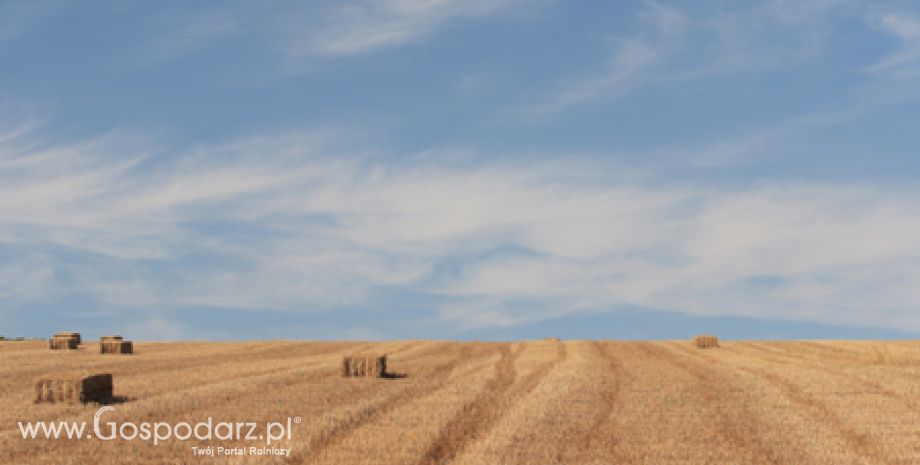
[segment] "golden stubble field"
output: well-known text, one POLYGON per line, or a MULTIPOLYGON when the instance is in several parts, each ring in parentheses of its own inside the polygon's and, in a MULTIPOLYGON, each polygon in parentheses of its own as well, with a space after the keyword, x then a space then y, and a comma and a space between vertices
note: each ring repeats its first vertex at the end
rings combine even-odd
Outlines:
POLYGON ((683 342, 533 341, 502 343, 467 343, 428 341, 395 341, 376 343, 343 342, 137 343, 135 356, 101 356, 92 341, 76 352, 48 351, 44 342, 0 342, 0 464, 182 464, 186 463, 433 464, 489 465, 494 464, 920 464, 920 342, 723 342, 720 349, 698 350, 683 342), (146 441, 22 439, 17 421, 86 421, 91 426, 98 405, 33 405, 33 380, 41 375, 73 369, 113 373, 116 394, 132 398, 105 415, 106 422, 191 422, 212 421, 268 423, 299 415, 303 421, 291 428, 291 439, 278 441, 272 447, 291 448, 291 456, 194 456, 192 446, 264 446, 264 442, 172 440, 155 446, 146 441), (391 370, 408 375, 400 379, 341 379, 339 362, 344 354, 369 351, 387 352, 391 370))

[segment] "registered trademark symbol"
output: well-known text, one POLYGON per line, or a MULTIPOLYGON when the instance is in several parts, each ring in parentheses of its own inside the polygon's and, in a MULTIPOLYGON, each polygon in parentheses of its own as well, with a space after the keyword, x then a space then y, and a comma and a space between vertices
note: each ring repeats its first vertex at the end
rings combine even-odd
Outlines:
POLYGON ((299 416, 295 416, 293 420, 295 424, 299 424, 302 423, 302 418, 299 416))

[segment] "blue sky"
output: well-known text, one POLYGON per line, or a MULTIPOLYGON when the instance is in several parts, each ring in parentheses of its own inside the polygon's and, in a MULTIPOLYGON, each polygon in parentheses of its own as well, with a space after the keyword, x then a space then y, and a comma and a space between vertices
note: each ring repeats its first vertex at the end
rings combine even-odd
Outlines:
POLYGON ((726 337, 897 337, 920 333, 920 157, 917 153, 920 93, 920 7, 913 1, 613 2, 384 0, 375 2, 1 2, 0 7, 0 334, 38 336, 67 328, 93 335, 116 332, 140 339, 475 337, 679 337, 715 327, 726 337))

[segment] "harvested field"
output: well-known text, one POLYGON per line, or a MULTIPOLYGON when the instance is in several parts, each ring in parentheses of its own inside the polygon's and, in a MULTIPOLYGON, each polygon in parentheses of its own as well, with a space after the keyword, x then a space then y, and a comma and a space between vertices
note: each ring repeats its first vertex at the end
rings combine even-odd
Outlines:
POLYGON ((698 350, 686 341, 664 342, 548 341, 500 343, 456 343, 431 341, 347 342, 141 343, 133 357, 104 357, 92 350, 50 354, 42 342, 0 342, 0 463, 35 464, 121 463, 428 464, 920 464, 920 342, 721 342, 718 350, 698 350), (290 438, 277 441, 272 447, 291 448, 291 456, 194 456, 191 446, 266 446, 262 440, 167 441, 156 446, 139 440, 23 439, 17 421, 86 421, 90 430, 97 405, 74 403, 36 403, 36 379, 73 371, 114 374, 118 393, 133 398, 105 414, 105 422, 199 422, 213 416, 214 421, 267 423, 300 416, 302 423, 293 424, 290 438), (387 369, 407 375, 403 378, 342 379, 344 356, 387 353, 387 369))

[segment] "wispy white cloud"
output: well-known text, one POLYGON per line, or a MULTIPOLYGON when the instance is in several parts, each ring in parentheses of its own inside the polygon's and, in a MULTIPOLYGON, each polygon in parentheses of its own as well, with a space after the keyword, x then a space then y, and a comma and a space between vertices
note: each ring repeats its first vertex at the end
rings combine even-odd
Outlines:
MULTIPOLYGON (((639 305, 705 314, 728 314, 868 324, 877 323, 916 328, 919 322, 904 312, 919 301, 904 285, 915 285, 920 279, 916 266, 919 251, 905 235, 920 228, 912 201, 918 193, 891 192, 854 185, 758 185, 741 190, 639 189, 642 197, 658 194, 669 200, 660 208, 636 208, 642 215, 601 215, 584 202, 578 205, 586 218, 533 229, 557 238, 550 247, 537 248, 549 254, 538 256, 504 257, 472 266, 463 277, 445 286, 446 293, 464 295, 486 307, 479 311, 489 318, 504 318, 510 322, 530 320, 533 314, 506 310, 510 301, 529 302, 533 311, 571 311, 608 308, 612 305, 639 305), (584 249, 563 246, 569 228, 588 227, 599 236, 584 249)), ((450 316, 464 323, 463 303, 450 307, 450 316)), ((629 203, 604 201, 604 206, 629 203)))
POLYGON ((633 31, 616 33, 608 57, 601 60, 607 64, 603 69, 582 71, 564 78, 558 86, 547 91, 547 97, 540 102, 524 104, 515 115, 543 116, 575 106, 608 101, 639 90, 650 84, 689 80, 727 74, 768 70, 817 56, 825 49, 831 38, 833 29, 831 17, 836 10, 852 8, 853 0, 832 0, 813 2, 790 2, 786 0, 776 0, 731 8, 714 7, 709 4, 684 4, 646 1, 637 15, 633 31))
POLYGON ((137 55, 144 63, 154 64, 221 44, 231 38, 239 39, 265 51, 266 63, 282 70, 282 74, 299 71, 319 57, 356 55, 413 44, 429 38, 438 32, 449 28, 461 21, 494 16, 506 12, 514 12, 520 0, 467 1, 451 0, 387 0, 379 1, 351 0, 347 2, 281 3, 265 9, 264 5, 246 4, 231 8, 186 10, 159 15, 154 18, 154 33, 137 55))
POLYGON ((899 43, 897 49, 886 56, 868 68, 869 71, 887 74, 899 79, 915 79, 920 77, 920 19, 910 15, 902 14, 888 13, 875 18, 872 22, 877 28, 898 39, 899 43))
POLYGON ((350 1, 326 11, 321 22, 309 21, 305 24, 289 21, 290 26, 285 37, 285 47, 290 54, 299 55, 308 54, 351 55, 406 44, 425 38, 437 30, 449 26, 451 22, 468 18, 474 18, 493 14, 513 4, 516 0, 469 1, 447 0, 401 0, 367 1, 350 1))
POLYGON ((541 115, 600 99, 606 99, 629 91, 648 77, 647 72, 676 46, 687 25, 687 17, 677 9, 652 2, 646 2, 645 7, 638 16, 638 29, 632 36, 619 36, 614 39, 611 54, 602 73, 584 78, 575 78, 566 83, 548 100, 524 107, 520 113, 541 115))
MULTIPOLYGON (((920 244, 920 192, 913 189, 819 183, 770 183, 729 189, 664 182, 633 174, 620 174, 591 162, 559 164, 494 163, 485 165, 444 164, 432 158, 409 166, 340 152, 301 136, 261 137, 159 158, 116 164, 120 152, 100 142, 14 154, 14 159, 33 162, 28 170, 0 164, 0 246, 19 252, 0 271, 6 301, 29 301, 40 287, 44 296, 79 291, 109 305, 146 308, 205 306, 225 308, 315 311, 361 307, 377 298, 379 289, 428 294, 441 299, 436 309, 457 327, 529 321, 570 312, 634 305, 704 314, 771 316, 920 329, 920 321, 905 310, 920 305, 920 244), (437 273, 443 260, 458 260, 464 264, 447 275, 437 273)), ((0 146, 0 160, 10 155, 0 146)))

